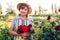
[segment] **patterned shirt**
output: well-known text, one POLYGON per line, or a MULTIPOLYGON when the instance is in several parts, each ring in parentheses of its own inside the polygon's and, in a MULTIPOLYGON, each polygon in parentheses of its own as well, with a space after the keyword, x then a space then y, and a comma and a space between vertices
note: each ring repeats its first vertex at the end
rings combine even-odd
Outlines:
MULTIPOLYGON (((15 31, 17 26, 18 27, 17 25, 16 27, 17 22, 16 21, 18 18, 18 24, 19 22, 18 26, 19 25, 23 24, 26 25, 32 24, 32 19, 29 15, 26 20, 25 18, 24 20, 20 18, 19 14, 17 17, 16 15, 15 19, 14 17, 11 23, 11 26, 15 27, 14 28, 15 31)), ((20 39, 19 40, 21 39, 21 36, 14 36, 14 40, 20 39)), ((29 33, 29 35, 30 35, 30 34, 29 33)))
POLYGON ((14 18, 13 19, 11 23, 11 25, 15 28, 17 23, 16 22, 17 18, 19 23, 18 25, 25 24, 23 25, 27 25, 32 24, 32 19, 29 15, 26 20, 25 18, 24 20, 19 17, 21 16, 17 16, 14 18))

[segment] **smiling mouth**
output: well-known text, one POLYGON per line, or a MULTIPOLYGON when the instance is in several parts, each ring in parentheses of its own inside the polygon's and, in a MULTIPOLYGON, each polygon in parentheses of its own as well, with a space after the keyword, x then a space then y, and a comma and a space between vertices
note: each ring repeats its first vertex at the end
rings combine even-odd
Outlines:
POLYGON ((24 14, 26 12, 20 12, 24 14))

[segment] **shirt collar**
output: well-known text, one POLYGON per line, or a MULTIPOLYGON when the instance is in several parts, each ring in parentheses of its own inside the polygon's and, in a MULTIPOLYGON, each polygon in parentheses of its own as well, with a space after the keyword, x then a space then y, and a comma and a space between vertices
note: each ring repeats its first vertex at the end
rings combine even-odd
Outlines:
MULTIPOLYGON (((21 19, 19 14, 17 17, 19 19, 21 19)), ((28 19, 29 19, 28 15, 27 18, 28 19)))

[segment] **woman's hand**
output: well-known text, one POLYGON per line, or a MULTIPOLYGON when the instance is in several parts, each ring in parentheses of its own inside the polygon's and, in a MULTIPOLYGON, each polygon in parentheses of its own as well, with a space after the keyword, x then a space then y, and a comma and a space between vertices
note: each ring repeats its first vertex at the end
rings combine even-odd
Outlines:
POLYGON ((16 36, 21 36, 21 34, 18 34, 18 33, 14 31, 14 27, 12 25, 9 30, 9 34, 16 36))
POLYGON ((28 32, 25 32, 20 35, 23 37, 24 37, 28 36, 28 32))
POLYGON ((16 36, 20 36, 22 35, 17 33, 16 36))

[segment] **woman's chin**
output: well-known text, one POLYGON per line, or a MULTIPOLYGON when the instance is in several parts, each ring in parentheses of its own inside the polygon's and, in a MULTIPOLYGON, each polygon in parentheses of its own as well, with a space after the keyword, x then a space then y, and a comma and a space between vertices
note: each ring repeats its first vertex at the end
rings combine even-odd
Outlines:
POLYGON ((23 16, 27 16, 25 14, 21 14, 23 16))

